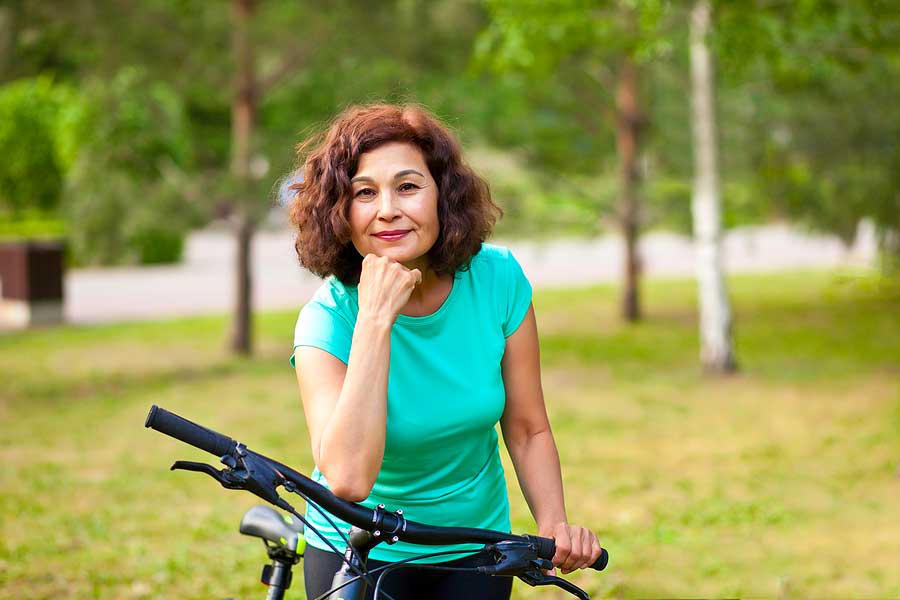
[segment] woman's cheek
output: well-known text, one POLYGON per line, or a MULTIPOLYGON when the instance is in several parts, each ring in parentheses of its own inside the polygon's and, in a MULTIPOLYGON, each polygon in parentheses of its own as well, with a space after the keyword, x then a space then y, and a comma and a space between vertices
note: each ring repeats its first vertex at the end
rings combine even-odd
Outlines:
MULTIPOLYGON (((365 207, 355 202, 351 207, 348 217, 351 229, 352 241, 360 252, 363 248, 369 248, 369 240, 366 231, 369 220, 366 214, 365 207)), ((366 253, 359 252, 364 255, 366 253)))

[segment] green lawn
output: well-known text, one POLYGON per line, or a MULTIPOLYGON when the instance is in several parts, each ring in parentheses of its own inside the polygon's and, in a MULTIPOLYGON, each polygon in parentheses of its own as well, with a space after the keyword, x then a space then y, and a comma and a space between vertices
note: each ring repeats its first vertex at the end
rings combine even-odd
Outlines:
MULTIPOLYGON (((900 287, 865 274, 806 273, 731 278, 741 374, 727 378, 704 378, 698 367, 693 283, 688 281, 652 282, 645 287, 646 321, 630 327, 616 318, 616 291, 609 287, 539 292, 535 299, 542 339, 544 389, 562 458, 571 520, 594 527, 613 556, 608 572, 574 574, 575 581, 599 597, 899 597, 900 588, 900 287)), ((228 492, 203 476, 166 470, 174 459, 206 460, 205 455, 142 427, 149 406, 155 403, 231 435, 304 471, 312 467, 293 374, 287 362, 295 315, 295 311, 260 315, 256 359, 230 359, 224 348, 226 320, 219 317, 100 327, 71 327, 0 336, 0 443, 4 464, 0 472, 0 598, 262 598, 265 591, 256 581, 264 555, 260 544, 236 533, 241 514, 256 501, 247 494, 228 492)), ((514 478, 510 481, 515 530, 533 530, 514 478)), ((517 584, 516 598, 562 598, 566 596, 517 584)))

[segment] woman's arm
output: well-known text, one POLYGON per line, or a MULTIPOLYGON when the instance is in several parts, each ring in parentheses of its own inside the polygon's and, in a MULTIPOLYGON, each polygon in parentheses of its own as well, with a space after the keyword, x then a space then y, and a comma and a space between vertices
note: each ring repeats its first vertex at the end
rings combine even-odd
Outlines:
POLYGON ((506 406, 501 422, 503 437, 513 463, 520 486, 538 527, 539 535, 555 538, 557 550, 553 560, 554 565, 561 567, 564 573, 591 565, 600 557, 600 543, 589 529, 568 524, 564 501, 560 462, 545 406, 541 383, 539 349, 536 321, 532 304, 518 329, 507 338, 502 364, 503 379, 506 390, 506 406))
POLYGON ((302 346, 296 349, 296 372, 310 437, 314 461, 326 478, 333 493, 342 498, 356 502, 364 500, 369 494, 379 471, 383 459, 386 429, 386 403, 390 353, 391 322, 360 314, 355 326, 348 365, 320 348, 302 346))
POLYGON ((351 501, 361 501, 368 497, 379 473, 383 459, 386 434, 387 393, 390 362, 390 334, 400 309, 406 304, 415 286, 423 280, 419 269, 409 269, 392 259, 369 254, 363 259, 358 291, 359 307, 347 365, 320 348, 300 346, 295 354, 296 371, 308 427, 314 459, 335 495, 351 501))

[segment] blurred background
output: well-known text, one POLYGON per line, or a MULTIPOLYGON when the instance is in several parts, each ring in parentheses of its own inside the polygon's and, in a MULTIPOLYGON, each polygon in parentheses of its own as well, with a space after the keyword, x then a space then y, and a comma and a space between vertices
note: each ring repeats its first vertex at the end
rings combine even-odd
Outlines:
MULTIPOLYGON (((285 210, 298 161, 294 148, 349 104, 377 101, 422 103, 452 127, 505 214, 490 242, 510 246, 535 286, 545 396, 561 452, 570 520, 595 528, 613 558, 607 573, 574 573, 571 579, 598 597, 892 597, 900 595, 900 155, 900 6, 892 0, 410 0, 309 2, 281 0, 2 0, 0 8, 0 437, 7 463, 0 471, 0 598, 247 598, 261 596, 257 578, 265 556, 258 544, 236 533, 241 514, 255 502, 193 475, 166 471, 174 459, 206 458, 141 426, 153 402, 240 440, 305 472, 313 468, 290 356, 295 314, 322 282, 298 266, 285 210)), ((513 478, 509 481, 515 531, 534 531, 527 508, 513 478)), ((514 598, 564 597, 517 584, 514 598)))

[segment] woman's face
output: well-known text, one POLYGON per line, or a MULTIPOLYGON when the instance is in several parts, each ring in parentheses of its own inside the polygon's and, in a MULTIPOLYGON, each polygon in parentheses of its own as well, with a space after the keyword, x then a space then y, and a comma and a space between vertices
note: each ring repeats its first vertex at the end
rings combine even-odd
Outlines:
POLYGON ((370 253, 391 258, 409 268, 419 268, 424 274, 427 267, 427 254, 437 239, 440 227, 437 210, 438 189, 418 147, 408 143, 391 141, 361 155, 357 171, 351 181, 352 186, 349 213, 352 243, 363 257, 370 253))

